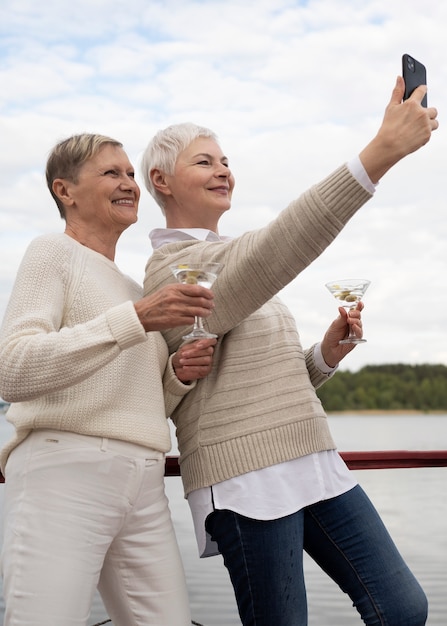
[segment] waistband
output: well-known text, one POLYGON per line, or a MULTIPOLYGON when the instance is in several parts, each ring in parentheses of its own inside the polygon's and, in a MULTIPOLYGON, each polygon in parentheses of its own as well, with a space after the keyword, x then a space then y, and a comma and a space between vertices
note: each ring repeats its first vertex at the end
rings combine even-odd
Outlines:
POLYGON ((41 441, 48 441, 64 443, 77 442, 83 447, 90 447, 105 452, 109 451, 118 453, 125 456, 157 460, 161 460, 165 457, 164 453, 135 443, 111 438, 87 435, 66 431, 47 429, 36 429, 27 437, 41 441))

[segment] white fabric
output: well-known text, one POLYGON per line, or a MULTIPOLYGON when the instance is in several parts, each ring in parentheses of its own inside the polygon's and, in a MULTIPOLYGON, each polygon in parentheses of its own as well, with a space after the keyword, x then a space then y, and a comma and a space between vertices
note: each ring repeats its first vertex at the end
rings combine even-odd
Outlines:
POLYGON ((366 190, 372 194, 374 194, 378 183, 374 184, 370 179, 358 155, 350 160, 347 164, 347 166, 351 173, 356 179, 366 190))
POLYGON ((188 499, 193 519, 200 557, 207 557, 219 554, 217 545, 205 530, 205 518, 215 509, 228 509, 250 518, 261 520, 277 519, 293 513, 313 503, 331 498, 346 492, 358 483, 336 451, 330 450, 309 455, 287 462, 245 474, 217 484, 210 488, 199 489, 190 493, 188 499))
POLYGON ((6 534, 3 541, 2 565, 6 565, 3 591, 8 600, 3 626, 88 626, 92 599, 97 583, 107 611, 115 626, 190 626, 191 618, 181 559, 172 525, 163 483, 164 454, 132 443, 51 430, 35 430, 12 451, 8 459, 4 509, 6 534))

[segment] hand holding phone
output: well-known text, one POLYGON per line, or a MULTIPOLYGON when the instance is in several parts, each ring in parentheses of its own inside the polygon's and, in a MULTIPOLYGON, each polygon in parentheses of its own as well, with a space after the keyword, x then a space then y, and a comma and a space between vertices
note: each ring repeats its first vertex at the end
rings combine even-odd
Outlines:
MULTIPOLYGON (((404 100, 408 99, 415 89, 420 85, 427 85, 426 70, 425 66, 414 58, 407 54, 402 55, 402 73, 405 83, 405 87, 404 100)), ((427 107, 427 95, 425 95, 421 103, 422 107, 427 107)))

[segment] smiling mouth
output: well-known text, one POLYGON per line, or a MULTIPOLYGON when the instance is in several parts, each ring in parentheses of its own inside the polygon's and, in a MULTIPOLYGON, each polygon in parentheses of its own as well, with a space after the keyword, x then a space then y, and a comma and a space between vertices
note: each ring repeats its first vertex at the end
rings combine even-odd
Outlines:
POLYGON ((117 204, 123 206, 133 207, 135 204, 135 203, 134 199, 126 198, 127 199, 123 199, 113 200, 112 203, 117 204))

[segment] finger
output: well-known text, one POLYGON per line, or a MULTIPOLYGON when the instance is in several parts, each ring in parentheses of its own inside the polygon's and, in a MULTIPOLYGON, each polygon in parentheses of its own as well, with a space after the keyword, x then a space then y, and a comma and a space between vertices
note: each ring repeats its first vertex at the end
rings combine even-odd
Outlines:
POLYGON ((401 103, 404 95, 405 89, 405 82, 402 76, 398 76, 394 87, 392 92, 390 101, 388 105, 397 105, 401 103))
POLYGON ((338 309, 340 316, 342 319, 346 320, 348 316, 348 312, 344 307, 340 306, 338 309))
POLYGON ((421 104, 423 99, 427 92, 427 86, 425 85, 420 85, 413 91, 409 99, 410 100, 414 100, 421 104))
POLYGON ((203 378, 209 374, 212 368, 208 365, 209 366, 200 366, 182 367, 176 372, 178 376, 185 380, 195 380, 199 378, 203 378))
POLYGON ((214 296, 211 290, 205 287, 198 285, 181 284, 177 286, 179 292, 188 297, 201 297, 208 300, 213 300, 214 296))
POLYGON ((212 363, 212 355, 203 355, 199 356, 191 357, 179 356, 179 363, 182 367, 186 367, 207 366, 212 363))
POLYGON ((348 316, 349 319, 360 319, 361 317, 361 311, 357 309, 352 309, 354 310, 350 310, 348 316))
POLYGON ((178 364, 184 365, 188 365, 207 364, 212 363, 214 352, 213 347, 199 352, 194 352, 184 351, 180 347, 175 354, 175 359, 178 364))
POLYGON ((359 324, 354 324, 352 327, 354 332, 356 336, 361 338, 363 335, 363 329, 361 325, 359 324))
POLYGON ((213 347, 217 344, 217 339, 214 338, 210 339, 202 339, 198 340, 196 339, 189 342, 189 346, 188 348, 190 351, 193 347, 199 350, 204 350, 208 348, 213 347))
POLYGON ((435 130, 439 127, 439 123, 437 119, 438 112, 436 108, 430 107, 432 108, 427 109, 427 114, 428 112, 430 122, 431 130, 435 130))
POLYGON ((438 114, 438 112, 436 108, 434 107, 430 107, 428 108, 427 109, 427 113, 429 117, 429 119, 433 120, 437 118, 438 114))
POLYGON ((200 307, 209 310, 213 309, 215 306, 213 300, 204 298, 201 296, 186 296, 185 301, 184 299, 185 306, 196 307, 200 307))

